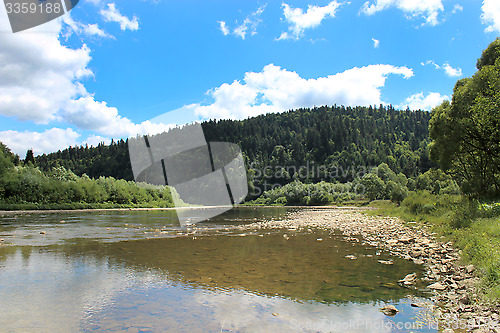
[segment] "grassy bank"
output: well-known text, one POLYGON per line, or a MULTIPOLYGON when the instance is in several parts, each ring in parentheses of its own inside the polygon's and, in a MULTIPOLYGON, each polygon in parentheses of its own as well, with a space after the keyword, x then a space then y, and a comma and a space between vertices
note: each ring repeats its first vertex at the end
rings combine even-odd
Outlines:
POLYGON ((408 222, 415 221, 425 225, 446 241, 452 241, 456 247, 462 251, 462 257, 465 262, 474 264, 482 281, 480 295, 485 301, 493 301, 500 304, 500 202, 470 200, 457 195, 435 195, 424 191, 417 193, 413 192, 399 205, 386 201, 374 201, 370 205, 380 209, 367 213, 371 214, 397 216, 408 222))

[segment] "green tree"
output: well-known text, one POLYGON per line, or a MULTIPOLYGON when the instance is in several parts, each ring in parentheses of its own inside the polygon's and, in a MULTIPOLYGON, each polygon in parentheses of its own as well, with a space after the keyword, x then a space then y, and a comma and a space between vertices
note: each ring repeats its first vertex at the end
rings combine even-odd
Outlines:
POLYGON ((370 200, 381 199, 385 198, 385 184, 383 180, 379 176, 374 173, 368 173, 362 178, 361 183, 364 187, 365 192, 364 193, 366 197, 370 200))
POLYGON ((32 149, 29 149, 27 152, 24 162, 26 166, 27 165, 30 163, 33 165, 35 165, 35 161, 34 154, 32 149))
POLYGON ((451 103, 446 101, 432 111, 432 117, 430 121, 430 136, 433 141, 430 146, 430 154, 432 159, 439 163, 442 169, 454 175, 459 183, 464 193, 479 196, 500 195, 500 38, 496 38, 483 53, 477 64, 478 71, 471 77, 458 80, 455 86, 451 103))

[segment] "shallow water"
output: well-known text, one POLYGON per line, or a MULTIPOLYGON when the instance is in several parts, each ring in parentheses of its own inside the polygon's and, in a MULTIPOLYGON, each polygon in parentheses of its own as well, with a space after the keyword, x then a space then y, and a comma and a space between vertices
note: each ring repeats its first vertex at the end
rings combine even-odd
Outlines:
POLYGON ((414 290, 398 286, 397 281, 413 271, 422 276, 422 268, 364 243, 361 238, 349 239, 336 232, 317 230, 310 232, 283 230, 245 230, 236 226, 264 219, 282 219, 287 212, 284 208, 239 208, 211 220, 194 226, 182 227, 176 224, 173 211, 137 211, 51 214, 0 218, 0 236, 7 245, 0 246, 0 326, 3 331, 35 332, 112 331, 143 332, 230 332, 291 332, 295 331, 328 332, 432 332, 437 330, 427 323, 425 310, 411 307, 410 303, 416 298, 425 299, 428 295, 420 284, 414 290), (378 309, 386 304, 394 304, 400 311, 395 317, 387 317, 378 309), (380 259, 394 261, 393 265, 379 264, 380 259), (423 323, 423 329, 414 329, 423 323))

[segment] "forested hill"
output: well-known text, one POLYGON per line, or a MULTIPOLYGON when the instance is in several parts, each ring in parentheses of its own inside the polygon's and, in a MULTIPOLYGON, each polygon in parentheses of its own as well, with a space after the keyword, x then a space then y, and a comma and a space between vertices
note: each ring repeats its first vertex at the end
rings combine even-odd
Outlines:
MULTIPOLYGON (((430 166, 427 149, 430 113, 422 111, 398 111, 391 106, 385 107, 360 107, 326 106, 311 109, 302 109, 276 114, 268 114, 240 121, 227 120, 203 122, 202 126, 208 141, 226 141, 236 143, 240 145, 248 163, 254 166, 302 166, 309 162, 318 165, 336 165, 341 167, 362 166, 375 166, 386 162, 395 173, 401 172, 409 176, 414 176, 427 170, 430 166)), ((63 166, 70 169, 78 175, 86 174, 91 177, 110 176, 121 179, 132 180, 133 176, 131 170, 126 141, 121 140, 110 145, 101 144, 96 147, 73 147, 36 158, 36 165, 45 171, 57 166, 63 166)))

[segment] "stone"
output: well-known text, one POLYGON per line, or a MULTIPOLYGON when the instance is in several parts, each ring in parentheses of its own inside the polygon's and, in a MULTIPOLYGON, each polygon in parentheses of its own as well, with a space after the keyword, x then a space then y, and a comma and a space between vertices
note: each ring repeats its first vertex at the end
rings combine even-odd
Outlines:
POLYGON ((400 311, 393 305, 385 305, 381 310, 385 315, 390 316, 394 316, 400 311))
POLYGON ((444 290, 448 287, 444 285, 439 282, 435 282, 437 283, 432 284, 427 287, 428 289, 439 290, 444 290))
POLYGON ((408 284, 412 284, 414 281, 416 277, 416 273, 413 273, 406 275, 404 278, 398 281, 399 283, 408 284))

